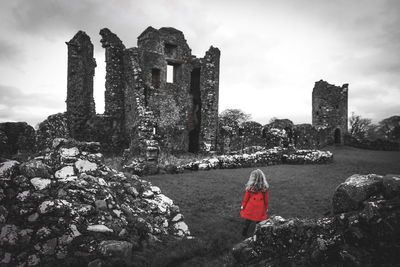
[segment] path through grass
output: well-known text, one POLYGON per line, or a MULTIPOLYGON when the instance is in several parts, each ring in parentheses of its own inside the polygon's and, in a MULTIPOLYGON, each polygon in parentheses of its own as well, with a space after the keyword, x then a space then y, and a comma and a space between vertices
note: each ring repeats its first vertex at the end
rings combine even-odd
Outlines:
MULTIPOLYGON (((240 234, 242 225, 242 220, 239 214, 240 206, 244 193, 243 189, 250 173, 254 168, 237 169, 202 171, 171 175, 148 176, 143 178, 160 187, 164 194, 173 199, 180 207, 185 220, 196 239, 183 242, 172 242, 161 248, 157 248, 149 264, 165 266, 212 266, 233 265, 234 261, 228 252, 230 248, 241 240, 240 234)), ((400 152, 390 152, 363 150, 349 147, 330 147, 326 149, 334 153, 334 163, 325 165, 280 165, 260 167, 266 173, 270 188, 270 206, 269 215, 275 214, 284 217, 319 217, 330 212, 331 200, 335 188, 349 176, 356 173, 364 174, 371 173, 381 174, 394 173, 400 173, 400 152)))

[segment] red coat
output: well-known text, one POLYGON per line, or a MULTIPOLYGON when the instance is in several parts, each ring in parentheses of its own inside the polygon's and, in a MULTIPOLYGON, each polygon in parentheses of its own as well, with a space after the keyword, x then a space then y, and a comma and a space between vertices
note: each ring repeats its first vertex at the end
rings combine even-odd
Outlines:
POLYGON ((243 218, 248 219, 254 221, 261 221, 266 220, 267 216, 266 215, 266 211, 268 208, 268 204, 269 200, 268 195, 268 190, 264 192, 262 191, 257 192, 259 193, 255 193, 247 190, 243 199, 242 204, 243 209, 241 210, 240 214, 243 218))

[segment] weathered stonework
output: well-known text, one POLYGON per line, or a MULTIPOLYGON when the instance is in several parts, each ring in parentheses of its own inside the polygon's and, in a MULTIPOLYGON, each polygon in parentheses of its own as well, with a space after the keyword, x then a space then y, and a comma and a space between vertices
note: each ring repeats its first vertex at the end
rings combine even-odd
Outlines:
MULTIPOLYGON (((215 150, 217 134, 219 67, 219 57, 220 53, 218 49, 211 47, 204 58, 199 59, 192 55, 182 32, 173 28, 162 28, 157 30, 149 26, 138 38, 138 47, 128 51, 131 66, 134 66, 133 79, 127 79, 127 87, 134 88, 139 84, 141 88, 139 98, 146 108, 153 111, 156 127, 155 131, 162 148, 171 151, 183 151, 198 152, 201 148, 215 150)), ((134 108, 126 111, 126 116, 132 118, 136 112, 134 108)), ((125 105, 135 106, 136 99, 130 103, 125 105)), ((126 95, 125 100, 129 101, 130 97, 126 95)), ((134 127, 126 130, 135 131, 134 127)))
POLYGON ((117 148, 122 147, 128 143, 125 138, 123 127, 125 113, 124 104, 124 67, 123 58, 125 47, 117 35, 112 33, 109 29, 105 28, 100 31, 102 47, 105 48, 106 74, 105 91, 105 108, 104 117, 108 122, 111 127, 109 134, 111 139, 111 146, 117 148))
POLYGON ((95 115, 95 104, 93 96, 93 78, 95 71, 96 63, 93 57, 93 44, 92 44, 89 36, 83 31, 79 31, 70 41, 66 43, 68 47, 68 68, 67 91, 67 111, 68 127, 70 132, 73 137, 79 140, 86 139, 87 127, 86 122, 95 115))
POLYGON ((83 102, 81 95, 83 91, 88 99, 93 99, 93 84, 81 82, 93 76, 87 75, 91 67, 96 65, 89 65, 93 52, 93 48, 88 37, 81 31, 68 43, 69 49, 69 82, 67 104, 70 118, 69 122, 72 137, 79 137, 78 129, 82 129, 83 124, 89 124, 89 131, 86 135, 95 140, 95 125, 100 125, 99 120, 104 122, 106 126, 104 132, 109 137, 112 147, 130 147, 132 153, 143 157, 147 161, 155 160, 159 151, 159 147, 167 151, 196 152, 203 150, 215 150, 217 142, 218 122, 219 63, 220 53, 218 48, 210 47, 204 58, 197 58, 193 56, 182 32, 173 28, 165 28, 155 29, 149 26, 138 38, 138 47, 126 49, 121 40, 107 28, 100 31, 102 45, 106 52, 106 72, 105 111, 103 115, 94 115, 94 101, 83 102), (80 51, 76 51, 75 46, 80 47, 80 51))
POLYGON ((201 72, 201 116, 202 123, 201 132, 201 141, 206 145, 211 145, 210 149, 214 150, 216 145, 218 124, 218 111, 219 89, 219 72, 220 50, 211 46, 209 50, 206 53, 205 57, 201 61, 202 65, 201 72))
POLYGON ((348 131, 348 84, 345 84, 341 87, 330 84, 322 80, 316 82, 312 94, 312 126, 319 128, 329 128, 328 143, 344 144, 344 136, 348 131))
POLYGON ((25 153, 29 154, 35 151, 35 131, 32 126, 29 125, 25 122, 6 122, 4 123, 0 123, 0 158, 3 157, 9 158, 10 157, 18 156, 18 154, 25 153))
POLYGON ((313 148, 313 149, 325 147, 328 143, 328 137, 331 131, 327 128, 318 128, 313 126, 309 124, 300 124, 294 125, 293 132, 293 143, 296 148, 302 149, 306 149, 313 148))

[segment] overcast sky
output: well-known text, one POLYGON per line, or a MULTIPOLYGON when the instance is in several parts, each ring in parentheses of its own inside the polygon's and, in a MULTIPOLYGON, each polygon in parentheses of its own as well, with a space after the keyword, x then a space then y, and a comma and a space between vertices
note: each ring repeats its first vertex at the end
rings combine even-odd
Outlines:
POLYGON ((0 0, 0 121, 26 121, 34 126, 51 114, 66 111, 67 47, 65 42, 70 40, 78 30, 84 30, 94 43, 97 64, 94 85, 97 112, 102 113, 104 109, 104 91, 105 75, 104 50, 101 46, 99 32, 101 28, 107 27, 121 38, 127 48, 136 46, 137 36, 148 27, 175 27, 183 32, 194 55, 201 58, 211 45, 218 47, 221 51, 219 110, 238 108, 252 115, 252 119, 264 124, 274 117, 291 119, 296 123, 311 123, 311 94, 315 81, 322 79, 336 85, 349 84, 349 116, 352 111, 375 122, 387 117, 400 114, 400 0, 282 0, 276 1, 258 0, 200 0, 196 1, 184 0, 78 0, 74 1, 36 0, 0 0))

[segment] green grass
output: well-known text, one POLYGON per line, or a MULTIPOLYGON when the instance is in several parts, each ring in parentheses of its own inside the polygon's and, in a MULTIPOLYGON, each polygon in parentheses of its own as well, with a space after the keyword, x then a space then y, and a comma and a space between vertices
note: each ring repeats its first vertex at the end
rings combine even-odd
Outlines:
MULTIPOLYGON (((183 242, 170 242, 152 251, 152 259, 148 265, 167 266, 213 266, 234 265, 234 261, 230 253, 230 248, 241 240, 242 219, 239 214, 240 206, 244 193, 243 189, 253 168, 232 169, 190 172, 181 174, 149 176, 143 178, 159 186, 164 194, 173 199, 180 208, 185 220, 196 239, 183 242)), ((356 173, 362 174, 373 173, 381 174, 394 173, 400 173, 400 152, 389 152, 365 150, 347 147, 330 147, 326 149, 334 153, 334 163, 325 165, 278 165, 261 167, 267 176, 270 187, 270 204, 269 215, 275 214, 284 217, 320 217, 330 213, 332 196, 336 187, 348 177, 356 173)))

